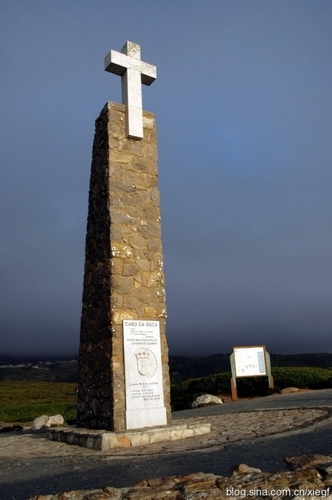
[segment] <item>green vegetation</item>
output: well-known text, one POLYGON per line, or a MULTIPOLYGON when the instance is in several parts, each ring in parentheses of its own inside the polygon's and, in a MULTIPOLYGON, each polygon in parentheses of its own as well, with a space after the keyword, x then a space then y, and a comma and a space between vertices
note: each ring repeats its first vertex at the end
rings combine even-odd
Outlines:
POLYGON ((317 389, 332 388, 332 368, 301 367, 277 367, 272 369, 272 374, 274 377, 276 387, 280 389, 291 386, 300 388, 317 389))
MULTIPOLYGON (((238 397, 244 397, 265 396, 273 392, 277 392, 286 387, 292 387, 314 389, 322 389, 332 387, 332 368, 298 367, 276 367, 271 369, 275 385, 274 390, 269 390, 267 382, 267 377, 259 377, 237 378, 237 387, 238 397)), ((190 408, 191 404, 196 397, 205 393, 221 396, 230 394, 230 384, 231 372, 223 372, 225 373, 213 374, 205 377, 190 379, 172 385, 172 411, 190 408)))
POLYGON ((29 381, 12 381, 8 380, 0 382, 0 421, 5 422, 28 422, 32 421, 37 417, 44 414, 49 415, 61 414, 68 423, 76 418, 76 393, 75 395, 76 383, 29 381))
MULTIPOLYGON (((76 384, 71 382, 57 382, 29 380, 7 380, 0 381, 0 422, 29 422, 43 414, 52 415, 61 414, 68 423, 76 419, 76 397, 75 392, 76 384)), ((197 378, 190 378, 173 384, 171 389, 172 411, 190 408, 193 401, 197 396, 206 393, 222 396, 230 394, 230 383, 231 373, 226 371, 197 378)), ((306 367, 302 366, 288 367, 272 367, 275 384, 274 392, 278 392, 285 387, 293 387, 314 389, 332 388, 332 368, 306 367)), ((237 378, 238 397, 267 396, 271 391, 268 386, 266 377, 237 378)))

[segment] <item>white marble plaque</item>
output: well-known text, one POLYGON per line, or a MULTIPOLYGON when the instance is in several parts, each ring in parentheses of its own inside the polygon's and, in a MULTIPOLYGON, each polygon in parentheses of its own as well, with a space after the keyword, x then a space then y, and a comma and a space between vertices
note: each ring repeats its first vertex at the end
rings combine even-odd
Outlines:
POLYGON ((164 403, 163 382, 162 371, 160 337, 160 326, 159 321, 143 320, 123 320, 125 381, 126 395, 126 417, 127 429, 130 429, 163 425, 167 425, 166 410, 164 403))

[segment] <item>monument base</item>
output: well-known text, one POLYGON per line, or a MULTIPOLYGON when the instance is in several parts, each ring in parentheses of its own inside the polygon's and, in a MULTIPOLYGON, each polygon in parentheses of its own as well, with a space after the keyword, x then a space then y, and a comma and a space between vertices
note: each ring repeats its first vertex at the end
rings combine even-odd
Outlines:
POLYGON ((145 409, 140 409, 126 410, 126 429, 141 429, 147 427, 153 427, 167 425, 167 418, 166 407, 160 408, 149 408, 148 411, 145 409))
POLYGON ((110 432, 102 430, 92 430, 73 428, 70 427, 53 429, 49 430, 47 436, 49 440, 64 442, 71 445, 76 445, 94 450, 101 450, 106 451, 111 449, 140 446, 161 442, 177 440, 198 436, 209 433, 211 429, 210 423, 198 423, 190 424, 172 425, 161 427, 120 432, 110 432))

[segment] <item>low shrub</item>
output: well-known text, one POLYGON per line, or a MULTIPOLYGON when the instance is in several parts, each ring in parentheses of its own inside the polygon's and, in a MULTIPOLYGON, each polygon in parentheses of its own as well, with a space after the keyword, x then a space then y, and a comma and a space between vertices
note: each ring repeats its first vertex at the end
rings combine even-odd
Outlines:
POLYGON ((332 387, 332 368, 299 367, 277 367, 272 369, 272 373, 274 378, 275 387, 281 389, 293 386, 293 387, 313 389, 322 389, 332 387))
MULTIPOLYGON (((244 397, 265 396, 273 392, 277 392, 286 387, 293 387, 313 389, 322 389, 332 387, 332 368, 298 367, 276 367, 272 369, 275 388, 269 390, 267 377, 255 377, 237 378, 237 389, 238 397, 244 397)), ((172 410, 177 411, 190 408, 193 400, 200 395, 207 393, 215 395, 230 395, 231 372, 225 372, 195 379, 189 379, 172 385, 171 390, 171 396, 172 410)))

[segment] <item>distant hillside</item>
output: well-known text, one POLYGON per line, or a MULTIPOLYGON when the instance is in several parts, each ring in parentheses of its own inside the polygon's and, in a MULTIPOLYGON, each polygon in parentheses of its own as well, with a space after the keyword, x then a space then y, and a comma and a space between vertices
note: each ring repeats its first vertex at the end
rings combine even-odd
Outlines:
MULTIPOLYGON (((78 365, 77 360, 63 361, 40 361, 32 363, 9 363, 7 359, 6 361, 0 361, 0 381, 5 380, 34 380, 60 382, 77 382, 78 378, 78 365)), ((230 371, 229 354, 218 354, 206 357, 191 357, 171 356, 169 361, 171 377, 173 383, 179 382, 191 378, 198 378, 218 373, 230 371)), ((300 366, 328 368, 332 366, 332 354, 328 353, 316 353, 312 354, 305 354, 285 355, 271 354, 271 363, 272 367, 283 367, 287 366, 296 367, 300 366)))
POLYGON ((230 371, 230 366, 229 355, 223 354, 218 354, 206 357, 193 357, 193 358, 177 356, 170 356, 169 364, 172 382, 176 382, 188 379, 189 378, 197 378, 217 373, 230 371))
POLYGON ((25 381, 29 380, 55 382, 77 382, 78 378, 78 364, 76 360, 69 361, 41 361, 34 363, 22 363, 16 364, 0 363, 0 381, 5 380, 20 380, 25 381))
POLYGON ((280 367, 285 366, 300 366, 328 368, 332 367, 332 353, 304 353, 306 354, 283 355, 271 354, 271 362, 272 366, 276 366, 280 367))
MULTIPOLYGON (((197 378, 207 376, 213 374, 230 371, 230 354, 217 354, 207 357, 191 358, 176 356, 170 356, 170 370, 173 383, 193 378, 197 378)), ((270 354, 272 367, 286 367, 284 366, 295 367, 302 366, 327 368, 332 367, 332 353, 310 353, 306 354, 283 355, 275 354, 270 354)))

